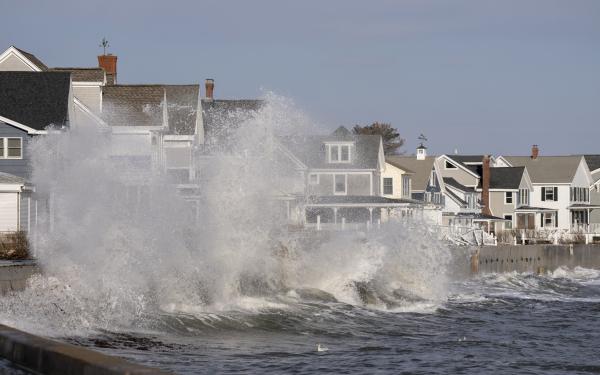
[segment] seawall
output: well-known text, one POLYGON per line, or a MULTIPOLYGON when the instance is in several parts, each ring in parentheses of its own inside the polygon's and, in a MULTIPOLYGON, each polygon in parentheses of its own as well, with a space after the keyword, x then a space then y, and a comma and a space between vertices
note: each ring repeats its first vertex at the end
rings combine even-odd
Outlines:
POLYGON ((600 269, 600 244, 552 245, 535 244, 537 245, 510 245, 486 246, 475 248, 471 260, 471 273, 478 273, 526 272, 541 273, 554 270, 562 266, 573 268, 577 266, 587 268, 600 269))
POLYGON ((74 375, 78 374, 95 375, 132 375, 167 374, 169 373, 144 366, 131 363, 123 359, 107 355, 84 348, 39 337, 4 325, 0 325, 0 355, 20 367, 37 374, 62 375, 74 375))
POLYGON ((31 260, 15 261, 10 261, 0 260, 0 295, 3 295, 11 291, 19 291, 25 289, 28 277, 41 272, 35 261, 31 260))

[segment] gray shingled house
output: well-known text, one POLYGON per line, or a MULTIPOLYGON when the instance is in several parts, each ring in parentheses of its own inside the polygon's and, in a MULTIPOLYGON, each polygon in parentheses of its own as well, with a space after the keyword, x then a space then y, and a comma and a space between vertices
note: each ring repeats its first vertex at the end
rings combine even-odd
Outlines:
POLYGON ((370 225, 381 220, 385 221, 394 210, 422 207, 412 199, 395 199, 382 196, 380 187, 381 175, 385 168, 385 161, 381 137, 377 135, 354 135, 347 128, 341 127, 329 135, 281 138, 281 143, 296 162, 305 187, 302 206, 302 219, 307 226, 324 226, 337 227, 344 223, 354 223, 360 226, 370 225))
POLYGON ((28 145, 32 138, 46 133, 51 129, 59 130, 69 127, 72 109, 70 73, 62 72, 25 72, 21 71, 11 72, 1 71, 0 76, 0 231, 31 230, 37 210, 37 198, 33 194, 33 187, 28 182, 31 172, 29 162, 30 158, 28 145))

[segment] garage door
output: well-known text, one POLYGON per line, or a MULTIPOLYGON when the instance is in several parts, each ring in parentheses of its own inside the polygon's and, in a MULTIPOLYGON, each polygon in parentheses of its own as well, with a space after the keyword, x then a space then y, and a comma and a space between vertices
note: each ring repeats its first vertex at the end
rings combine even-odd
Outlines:
POLYGON ((18 202, 18 193, 0 193, 0 232, 5 231, 15 231, 18 229, 17 224, 18 202))

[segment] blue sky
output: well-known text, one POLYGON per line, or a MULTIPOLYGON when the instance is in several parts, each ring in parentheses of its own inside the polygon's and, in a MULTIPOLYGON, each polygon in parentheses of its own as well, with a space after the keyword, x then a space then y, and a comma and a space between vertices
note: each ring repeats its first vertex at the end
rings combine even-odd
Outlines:
POLYGON ((0 50, 15 45, 36 55, 50 66, 96 66, 100 40, 105 35, 112 45, 109 51, 119 56, 119 83, 198 83, 209 77, 216 79, 215 95, 220 98, 254 98, 267 89, 291 98, 316 121, 329 128, 378 121, 391 122, 407 141, 404 149, 412 154, 420 132, 428 136, 431 153, 460 153, 527 154, 532 143, 540 144, 541 154, 600 153, 600 0, 522 0, 306 1, 261 0, 249 1, 62 1, 0 0, 0 50))

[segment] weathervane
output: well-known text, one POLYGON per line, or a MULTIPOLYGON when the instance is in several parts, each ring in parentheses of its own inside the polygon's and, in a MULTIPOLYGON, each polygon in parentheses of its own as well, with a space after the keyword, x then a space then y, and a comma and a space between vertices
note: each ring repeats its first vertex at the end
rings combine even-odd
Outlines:
POLYGON ((420 142, 421 140, 420 145, 423 146, 423 142, 426 142, 427 140, 427 139, 423 133, 422 132, 418 138, 418 139, 420 142))
POLYGON ((103 49, 103 54, 106 55, 106 50, 108 46, 109 48, 109 43, 107 39, 104 36, 103 38, 100 45, 103 49))

